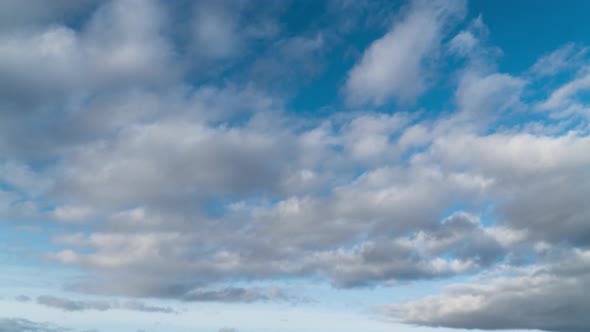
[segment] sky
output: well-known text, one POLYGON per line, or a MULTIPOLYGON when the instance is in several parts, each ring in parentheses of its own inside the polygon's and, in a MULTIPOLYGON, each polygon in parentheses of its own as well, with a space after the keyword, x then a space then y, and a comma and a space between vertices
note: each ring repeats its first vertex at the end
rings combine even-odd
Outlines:
POLYGON ((579 332, 590 330, 590 129, 590 1, 557 1, 411 0, 407 1, 331 0, 320 1, 204 0, 4 0, 0 2, 0 332, 373 332, 534 331, 579 332))

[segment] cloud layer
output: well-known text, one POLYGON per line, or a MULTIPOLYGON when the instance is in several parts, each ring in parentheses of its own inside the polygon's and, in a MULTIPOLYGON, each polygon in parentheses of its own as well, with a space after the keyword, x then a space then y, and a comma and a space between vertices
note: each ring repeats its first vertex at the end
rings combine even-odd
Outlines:
MULTIPOLYGON (((590 305, 580 290, 588 289, 590 194, 590 113, 584 96, 590 87, 588 48, 571 42, 543 56, 521 73, 500 72, 496 60, 503 52, 490 43, 483 15, 469 19, 464 1, 412 1, 382 18, 369 4, 331 3, 322 9, 337 22, 331 25, 318 20, 308 27, 292 27, 278 19, 293 9, 287 1, 257 13, 252 2, 169 3, 146 0, 123 0, 105 2, 83 1, 75 6, 56 1, 39 11, 10 2, 2 5, 20 14, 0 26, 0 218, 7 225, 40 229, 49 242, 42 250, 33 246, 29 254, 54 267, 73 268, 79 274, 62 285, 71 292, 137 298, 123 301, 77 300, 51 296, 38 296, 36 304, 68 311, 102 311, 118 309, 172 314, 175 309, 145 304, 141 298, 173 299, 182 302, 302 302, 310 299, 271 285, 288 281, 328 283, 336 288, 373 287, 456 277, 473 278, 438 295, 386 307, 385 313, 409 324, 480 329, 534 329, 577 332, 590 329, 585 311, 590 305), (346 41, 359 22, 379 24, 379 33, 336 79, 334 98, 342 102, 306 113, 298 98, 283 90, 296 90, 325 71, 344 53, 346 41), (420 102, 437 84, 447 98, 440 106, 420 102)), ((1 320, 0 330, 61 331, 54 328, 22 320, 1 320)))

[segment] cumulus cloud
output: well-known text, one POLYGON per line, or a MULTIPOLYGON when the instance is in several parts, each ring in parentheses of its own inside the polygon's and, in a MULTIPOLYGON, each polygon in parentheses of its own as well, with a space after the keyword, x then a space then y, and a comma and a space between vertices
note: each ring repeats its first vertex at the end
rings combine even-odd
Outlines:
MULTIPOLYGON (((337 33, 323 28, 282 35, 271 17, 265 26, 241 25, 252 8, 249 1, 232 8, 226 3, 205 2, 188 5, 189 28, 173 20, 178 10, 160 1, 125 0, 100 3, 72 26, 63 22, 0 33, 0 89, 3 111, 0 116, 0 215, 3 220, 37 222, 38 236, 48 236, 52 242, 32 255, 80 271, 80 278, 67 279, 66 289, 86 293, 135 297, 137 301, 76 300, 52 296, 38 296, 37 304, 67 311, 131 310, 172 314, 175 310, 138 301, 147 297, 190 302, 207 302, 306 301, 285 289, 263 286, 282 280, 317 280, 342 288, 397 284, 401 282, 450 278, 494 271, 499 266, 521 269, 519 275, 475 282, 447 293, 391 309, 408 323, 475 328, 529 328, 582 331, 588 324, 555 290, 562 288, 582 308, 588 303, 572 290, 587 287, 585 273, 560 273, 569 263, 553 261, 556 251, 577 257, 581 268, 590 237, 588 204, 590 169, 590 138, 581 118, 588 114, 583 95, 590 86, 584 47, 568 46, 544 57, 523 75, 499 72, 494 62, 498 52, 487 43, 488 31, 480 15, 454 34, 455 23, 463 19, 465 4, 461 1, 413 1, 402 9, 385 35, 369 46, 345 79, 344 95, 351 105, 385 105, 393 100, 409 103, 425 93, 437 71, 451 56, 459 67, 448 69, 448 111, 387 112, 333 109, 311 115, 294 112, 290 103, 272 92, 275 87, 308 69, 315 73, 337 33), (251 76, 264 75, 245 55, 248 43, 267 38, 272 41, 258 52, 260 62, 275 62, 295 76, 277 70, 268 89, 251 76), (581 61, 570 80, 547 86, 539 78, 574 69, 565 64, 581 61), (211 67, 220 62, 223 79, 212 80, 193 66, 211 67), (555 299, 556 306, 539 301, 540 295, 555 299), (528 288, 534 292, 518 291, 518 298, 508 290, 528 288), (502 314, 506 325, 493 325, 502 314), (509 311, 511 302, 523 306, 509 311)), ((3 324, 33 324, 21 321, 7 321, 3 324)))
POLYGON ((0 31, 0 88, 1 105, 5 111, 0 116, 3 135, 0 141, 0 150, 15 157, 32 158, 47 158, 49 154, 59 154, 61 147, 77 145, 79 136, 70 134, 68 121, 53 121, 78 116, 88 100, 103 94, 109 94, 128 89, 137 90, 165 86, 173 82, 176 75, 175 65, 172 61, 172 46, 163 36, 163 16, 157 2, 128 0, 122 1, 105 2, 93 12, 80 30, 75 30, 62 24, 44 25, 35 28, 12 31, 0 31), (133 20, 127 17, 133 12, 133 20))
POLYGON ((391 314, 398 316, 407 323, 440 327, 493 330, 506 329, 536 329, 550 331, 586 331, 590 326, 590 321, 585 314, 590 306, 590 302, 582 290, 590 287, 589 252, 576 250, 564 260, 545 265, 539 265, 528 271, 522 271, 515 276, 496 277, 484 282, 451 286, 442 294, 387 308, 391 314))
POLYGON ((161 81, 170 71, 164 68, 168 63, 170 47, 160 33, 161 18, 156 2, 128 0, 106 3, 95 12, 83 31, 76 31, 64 26, 55 25, 30 31, 1 34, 2 44, 0 55, 3 64, 0 69, 5 79, 11 78, 12 85, 6 84, 6 89, 2 89, 4 100, 22 102, 45 101, 81 88, 94 89, 121 84, 135 84, 161 81), (131 20, 128 16, 131 10, 136 14, 136 19, 131 20))
MULTIPOLYGON (((585 188, 577 185, 578 191, 569 190, 576 178, 584 176, 588 161, 584 153, 587 137, 574 134, 557 136, 503 133, 480 135, 468 130, 462 131, 434 128, 435 137, 418 140, 427 147, 413 155, 408 166, 382 166, 366 172, 349 183, 337 186, 327 195, 288 196, 273 203, 240 201, 231 204, 223 218, 201 215, 195 224, 195 209, 182 212, 174 205, 160 204, 169 201, 165 195, 187 195, 171 189, 191 181, 203 188, 208 182, 201 183, 189 173, 174 183, 172 175, 164 177, 169 183, 148 183, 150 188, 171 188, 170 192, 144 190, 136 191, 138 183, 117 187, 117 182, 125 183, 135 175, 126 176, 126 180, 108 180, 103 187, 114 192, 100 196, 92 196, 99 186, 82 186, 74 191, 80 197, 90 194, 89 201, 117 211, 103 225, 105 229, 89 235, 80 234, 56 238, 57 242, 72 248, 49 254, 50 258, 63 264, 84 266, 98 273, 90 285, 77 285, 75 289, 101 293, 180 298, 215 281, 245 277, 264 280, 287 276, 322 275, 339 287, 350 287, 391 281, 435 278, 476 272, 506 258, 515 259, 526 254, 520 243, 540 241, 558 242, 566 239, 573 245, 584 244, 588 239, 583 217, 586 209, 581 198, 585 188), (440 219, 450 206, 467 203, 466 209, 476 211, 490 205, 500 225, 482 226, 477 214, 459 214, 440 219), (144 207, 121 210, 115 203, 120 202, 144 202, 144 207), (567 223, 555 223, 557 216, 566 217, 567 223), (123 284, 109 282, 113 279, 130 281, 123 284), (540 207, 533 208, 540 200, 546 202, 540 207), (577 212, 568 217, 568 208, 577 212), (538 198, 539 189, 547 194, 538 198), (142 282, 137 281, 136 275, 142 275, 142 282)), ((335 155, 349 163, 364 162, 355 151, 358 139, 349 139, 366 128, 382 128, 415 134, 416 127, 403 128, 406 120, 374 117, 357 117, 348 124, 319 138, 342 146, 335 155)), ((407 139, 397 141, 386 137, 382 144, 390 152, 408 145, 407 139)), ((302 134, 305 149, 318 149, 317 142, 310 146, 308 139, 318 134, 317 128, 302 134)), ((120 153, 118 158, 106 158, 128 165, 138 152, 120 153)), ((303 154, 306 159, 292 161, 291 166, 299 162, 315 167, 309 154, 303 154)), ((211 188, 222 188, 223 177, 218 177, 222 182, 212 182, 211 188)), ((154 148, 156 141, 137 146, 154 148)), ((238 187, 228 187, 228 193, 242 190, 238 187)), ((151 165, 153 161, 145 161, 137 165, 151 165)), ((169 164, 163 163, 158 169, 163 170, 169 164)), ((170 200, 177 203, 182 196, 170 200)), ((161 161, 175 161, 169 157, 161 161)))
POLYGON ((412 101, 426 90, 427 86, 426 79, 433 74, 430 71, 436 53, 440 45, 441 39, 452 22, 463 15, 465 4, 461 1, 436 1, 432 2, 418 1, 413 1, 406 13, 395 21, 393 27, 386 35, 372 43, 364 53, 362 57, 349 73, 345 88, 349 102, 353 104, 371 103, 381 105, 393 98, 403 102, 412 101))

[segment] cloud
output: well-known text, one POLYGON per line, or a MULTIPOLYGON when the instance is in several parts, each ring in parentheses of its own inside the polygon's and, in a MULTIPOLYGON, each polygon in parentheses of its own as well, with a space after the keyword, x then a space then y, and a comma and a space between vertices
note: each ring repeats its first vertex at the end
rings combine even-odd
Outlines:
MULTIPOLYGON (((438 128, 446 125, 441 121, 427 137, 418 139, 423 148, 412 154, 406 166, 386 166, 392 159, 371 159, 371 169, 347 183, 336 185, 329 193, 294 195, 274 189, 286 196, 271 203, 245 200, 231 203, 221 218, 202 214, 194 223, 196 210, 181 210, 185 206, 164 204, 181 200, 186 193, 172 190, 184 184, 219 190, 230 184, 224 193, 241 192, 238 181, 225 182, 224 176, 209 177, 203 182, 189 172, 185 178, 174 165, 194 162, 184 159, 191 153, 178 153, 181 162, 175 163, 174 151, 163 151, 168 158, 153 159, 156 145, 182 147, 172 134, 163 135, 164 141, 152 133, 177 133, 186 128, 187 147, 202 147, 191 136, 199 133, 190 126, 141 128, 123 141, 131 149, 106 159, 102 147, 96 157, 81 158, 92 168, 100 159, 107 166, 109 159, 127 166, 140 155, 138 166, 158 165, 160 177, 148 178, 148 189, 136 191, 140 182, 122 185, 139 174, 140 167, 122 181, 98 177, 105 185, 78 186, 72 193, 111 212, 92 234, 63 236, 55 240, 69 248, 48 255, 51 259, 66 265, 78 265, 97 272, 88 284, 77 285, 75 289, 97 293, 182 298, 194 289, 204 289, 213 283, 245 277, 254 280, 321 275, 338 287, 353 287, 393 281, 438 278, 476 272, 490 267, 505 258, 517 261, 528 253, 522 247, 533 247, 537 241, 559 242, 566 238, 573 245, 585 244, 588 238, 584 221, 586 207, 578 197, 584 197, 585 187, 572 184, 585 175, 589 160, 584 157, 588 137, 575 134, 554 136, 507 132, 479 134, 465 128, 438 128), (469 213, 440 217, 461 203, 469 213), (498 225, 483 226, 479 218, 498 218, 498 225), (455 219, 476 221, 454 230, 455 219), (133 209, 117 206, 121 202, 146 204, 133 209), (93 193, 102 188, 109 189, 100 197, 93 193), (169 165, 177 172, 161 173, 169 165), (485 213, 486 206, 490 206, 490 216, 485 213), (560 224, 556 218, 569 221, 560 224), (519 241, 507 241, 508 236, 519 241), (151 182, 160 179, 168 182, 151 182)), ((315 128, 300 134, 302 153, 292 155, 289 168, 299 165, 322 176, 323 158, 312 158, 316 150, 322 151, 328 143, 340 145, 337 151, 326 149, 345 164, 366 163, 355 150, 362 138, 398 130, 400 141, 383 134, 383 151, 403 151, 409 146, 404 134, 416 130, 404 117, 357 116, 335 131, 315 128)), ((258 168, 271 167, 281 170, 288 164, 262 165, 258 168)), ((220 136, 206 145, 224 143, 220 136)), ((239 136, 243 146, 250 144, 244 136, 239 136)), ((227 174, 239 174, 237 169, 229 169, 227 174)), ((79 174, 101 174, 97 170, 79 174)), ((118 168, 109 165, 110 175, 118 168)), ((217 148, 212 153, 219 154, 224 150, 217 148)), ((218 129, 204 129, 215 134, 218 129)), ((336 163, 329 167, 343 167, 336 163)))
POLYGON ((15 299, 16 300, 20 302, 27 302, 31 300, 32 299, 28 296, 24 295, 18 295, 20 296, 16 296, 15 299))
POLYGON ((485 178, 494 179, 489 187, 490 197, 494 197, 496 215, 506 224, 518 229, 528 230, 536 239, 553 242, 565 241, 575 245, 587 244, 590 238, 583 221, 588 217, 588 209, 579 197, 586 196, 588 186, 576 183, 578 178, 587 176, 587 166, 590 161, 582 151, 586 151, 590 142, 588 137, 571 133, 557 137, 522 134, 497 134, 480 137, 466 136, 440 138, 435 141, 432 150, 432 155, 441 158, 442 163, 456 167, 468 167, 485 178), (510 199, 502 199, 502 195, 510 194, 510 199))
POLYGON ((537 109, 544 112, 548 112, 552 118, 558 119, 563 118, 572 117, 572 116, 586 120, 586 124, 590 116, 590 107, 589 109, 583 100, 577 96, 590 89, 590 71, 589 67, 585 66, 578 71, 573 79, 555 89, 546 99, 537 104, 537 109))
POLYGON ((3 45, 0 49, 0 58, 3 64, 0 69, 6 79, 10 78, 12 83, 2 90, 4 99, 15 102, 46 102, 57 97, 64 97, 72 91, 82 92, 109 86, 144 83, 161 81, 171 71, 162 67, 169 64, 170 46, 163 38, 159 31, 162 21, 157 4, 151 1, 126 0, 106 3, 95 12, 82 31, 76 31, 65 26, 55 25, 34 30, 0 34, 3 45), (135 19, 129 19, 129 14, 132 10, 136 14, 135 19))
POLYGON ((76 301, 67 299, 44 295, 37 298, 37 303, 43 305, 60 309, 67 311, 77 311, 92 310, 105 311, 111 309, 112 305, 107 301, 76 301))
POLYGON ((535 267, 529 271, 522 272, 515 276, 498 277, 484 283, 467 284, 450 286, 443 294, 433 296, 403 304, 389 307, 390 313, 399 317, 406 323, 439 327, 494 330, 505 329, 536 329, 550 331, 586 331, 590 326, 590 320, 585 313, 590 307, 590 302, 581 290, 590 287, 589 253, 585 251, 573 251, 565 260, 535 267))
POLYGON ((470 126, 479 129, 495 124, 501 119, 506 118, 506 114, 521 111, 524 107, 522 96, 529 83, 525 78, 497 71, 497 59, 503 53, 500 49, 490 44, 488 40, 489 31, 480 14, 478 17, 472 20, 466 28, 455 35, 447 44, 448 52, 463 63, 457 70, 456 77, 458 81, 454 96, 458 113, 449 121, 455 121, 452 126, 470 126))
POLYGON ((59 327, 46 323, 39 323, 31 321, 25 319, 15 318, 0 318, 0 332, 64 332, 72 330, 59 327))
POLYGON ((167 201, 176 205, 183 200, 193 200, 207 196, 252 192, 259 189, 272 191, 274 184, 279 182, 283 164, 287 162, 290 154, 288 150, 283 149, 290 143, 262 130, 233 128, 213 127, 198 123, 189 123, 181 121, 173 121, 154 124, 134 126, 124 129, 115 141, 108 145, 99 144, 87 146, 69 160, 66 172, 69 180, 62 182, 56 190, 80 193, 79 197, 95 204, 118 206, 151 202, 158 204, 167 201), (269 155, 275 156, 274 162, 267 162, 264 158, 269 155), (188 165, 199 165, 197 170, 188 165), (95 169, 90 171, 89 166, 95 169))
POLYGON ((45 295, 37 297, 37 303, 42 305, 59 309, 66 311, 85 311, 90 310, 103 311, 120 309, 144 312, 159 313, 176 313, 177 311, 169 307, 164 307, 149 305, 139 301, 128 301, 121 304, 117 301, 110 301, 96 300, 92 301, 86 300, 74 300, 52 296, 45 295))
POLYGON ((0 31, 0 87, 0 103, 5 111, 0 116, 4 140, 0 140, 0 150, 17 158, 45 158, 50 154, 59 153, 60 148, 70 147, 79 143, 78 137, 71 135, 67 121, 54 121, 50 119, 67 119, 79 110, 84 108, 87 101, 101 95, 106 95, 128 89, 136 90, 165 86, 175 81, 176 75, 175 66, 172 62, 172 46, 161 34, 163 22, 162 12, 156 2, 148 1, 125 0, 104 3, 85 20, 81 29, 75 30, 62 24, 57 24, 13 31, 0 31), (128 17, 132 11, 134 19, 128 17))
POLYGON ((533 75, 540 76, 553 76, 567 70, 573 69, 583 64, 588 52, 588 48, 574 43, 568 43, 563 45, 554 51, 543 56, 537 60, 530 70, 533 75))
POLYGON ((471 21, 466 28, 457 33, 446 45, 450 54, 456 56, 461 59, 466 59, 468 66, 473 68, 477 67, 481 71, 493 67, 493 61, 498 57, 502 55, 502 50, 490 44, 489 39, 490 32, 483 19, 481 14, 471 21))
POLYGON ((195 47, 199 47, 198 51, 207 57, 220 58, 225 58, 233 55, 239 50, 241 41, 237 23, 237 19, 231 11, 227 7, 211 2, 204 2, 196 8, 196 15, 194 31, 195 47))
POLYGON ((487 75, 480 75, 473 73, 468 73, 462 78, 456 93, 456 99, 458 106, 463 112, 473 114, 480 117, 492 114, 499 116, 500 114, 516 104, 520 101, 520 96, 526 83, 523 79, 517 78, 506 74, 494 73, 487 75))
POLYGON ((362 104, 366 103, 381 105, 393 98, 401 102, 412 102, 427 89, 427 79, 432 76, 431 67, 442 38, 445 34, 448 27, 452 22, 463 15, 464 5, 463 1, 439 1, 433 2, 413 1, 403 16, 396 21, 392 28, 386 35, 372 43, 364 53, 362 57, 349 73, 345 88, 348 101, 352 104, 362 104))
POLYGON ((48 2, 40 0, 6 0, 0 3, 0 28, 10 30, 51 23, 55 23, 61 20, 69 21, 82 15, 86 14, 96 6, 97 0, 85 0, 77 1, 59 0, 48 2))
POLYGON ((218 290, 200 289, 193 290, 189 292, 182 297, 182 300, 190 302, 241 302, 248 303, 258 301, 266 301, 270 300, 275 301, 283 301, 290 300, 290 296, 286 294, 281 290, 277 288, 269 288, 265 289, 259 288, 226 288, 218 290))
POLYGON ((144 312, 155 313, 176 313, 178 312, 174 309, 169 307, 164 307, 149 305, 139 301, 129 301, 120 306, 122 307, 121 308, 129 310, 144 312))
MULTIPOLYGON (((124 1, 100 3, 73 25, 61 22, 37 25, 0 34, 0 98, 7 111, 0 113, 0 213, 3 220, 37 225, 40 237, 50 236, 51 243, 33 248, 27 257, 43 257, 48 263, 76 269, 80 274, 63 285, 69 290, 84 293, 135 297, 138 301, 79 300, 52 296, 38 296, 38 304, 66 311, 132 310, 156 313, 175 313, 175 309, 142 303, 142 297, 195 302, 251 303, 258 301, 297 303, 306 299, 286 289, 263 286, 287 279, 305 282, 312 280, 342 288, 393 285, 405 282, 473 276, 502 268, 521 271, 519 275, 487 280, 476 279, 459 291, 457 308, 442 305, 453 297, 446 295, 397 307, 407 321, 419 324, 489 328, 500 315, 506 315, 506 326, 564 330, 585 328, 556 318, 563 305, 552 309, 549 303, 534 305, 542 294, 564 303, 554 290, 587 287, 585 274, 562 274, 554 253, 580 257, 590 242, 588 223, 590 186, 580 179, 590 178, 590 137, 582 119, 587 113, 584 95, 590 85, 581 47, 567 46, 544 58, 522 75, 498 72, 495 57, 499 54, 487 41, 488 30, 480 16, 453 34, 466 9, 463 2, 415 1, 404 7, 387 33, 369 46, 347 77, 344 93, 351 105, 386 106, 390 101, 411 102, 424 94, 447 59, 458 67, 444 68, 449 79, 443 88, 449 92, 442 111, 382 112, 378 110, 318 110, 311 115, 294 111, 292 104, 276 95, 274 88, 321 69, 337 39, 356 27, 338 26, 338 33, 322 26, 285 33, 276 21, 282 8, 260 14, 268 23, 244 24, 253 9, 248 1, 234 8, 226 3, 201 2, 182 16, 179 8, 159 1, 124 1), (257 81, 256 63, 281 66, 267 86, 257 81), (557 87, 543 78, 567 70, 571 60, 581 69, 557 87), (535 291, 518 299, 509 293, 510 285, 535 291), (555 318, 553 322, 532 323, 536 313, 555 318), (520 303, 524 308, 505 313, 510 303, 520 303), (421 322, 412 307, 428 312, 421 322), (471 319, 460 308, 463 303, 471 310, 471 319)), ((372 15, 359 14, 350 20, 359 23, 372 15)), ((581 307, 587 304, 575 294, 570 294, 581 307)), ((369 10, 360 3, 349 7, 369 10)))

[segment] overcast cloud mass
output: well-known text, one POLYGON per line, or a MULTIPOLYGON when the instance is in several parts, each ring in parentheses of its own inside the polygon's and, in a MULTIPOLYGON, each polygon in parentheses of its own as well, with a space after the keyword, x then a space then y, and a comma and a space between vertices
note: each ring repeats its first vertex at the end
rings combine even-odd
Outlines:
POLYGON ((529 8, 508 9, 506 2, 449 0, 369 1, 162 1, 156 0, 64 1, 0 1, 0 230, 3 234, 0 255, 0 332, 115 331, 286 331, 345 330, 355 325, 328 315, 358 315, 368 331, 426 331, 430 328, 578 332, 590 330, 590 173, 590 41, 586 35, 567 31, 590 31, 590 25, 574 15, 590 10, 588 3, 573 1, 556 12, 552 28, 544 27, 545 12, 527 15, 529 8), (520 40, 519 25, 543 30, 520 40), (282 317, 279 323, 254 319, 257 315, 282 317), (144 316, 154 320, 152 325, 139 325, 144 316))

